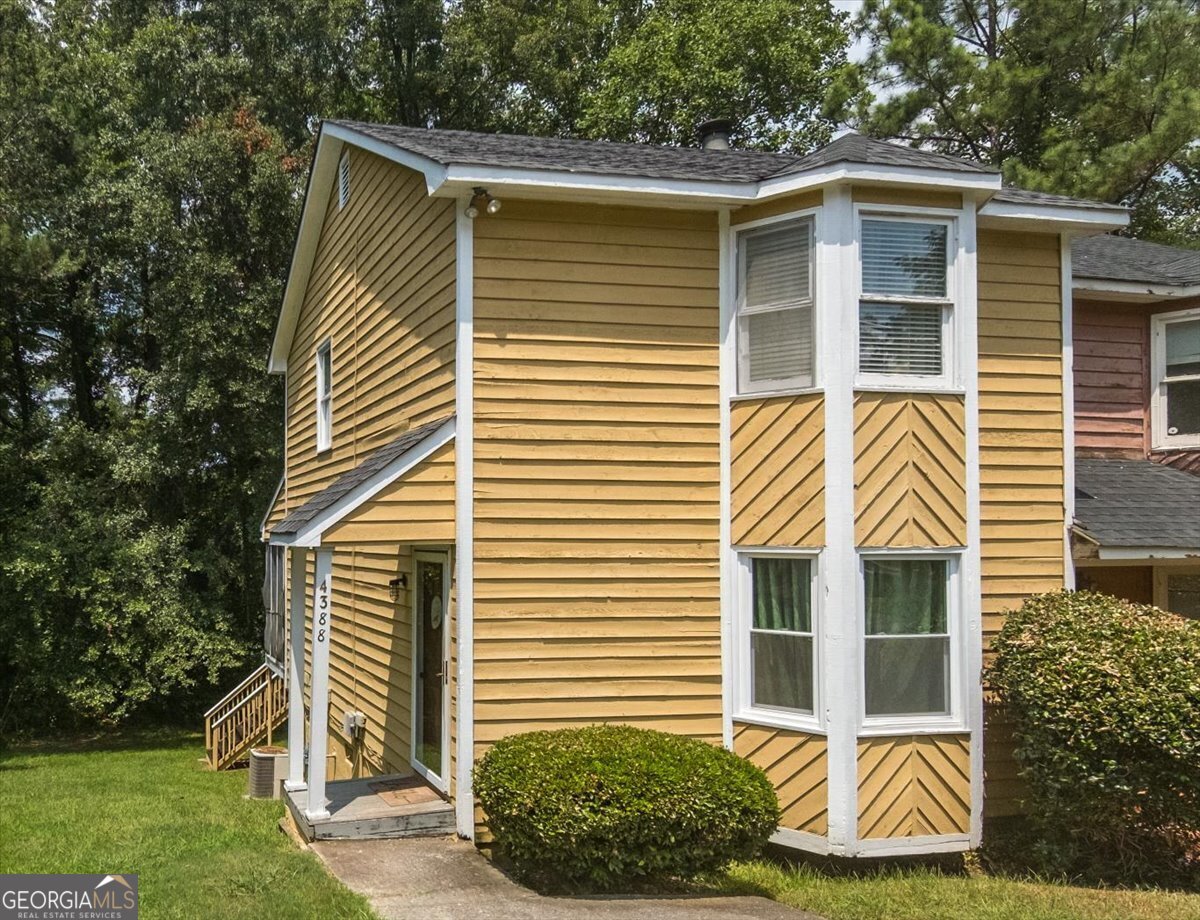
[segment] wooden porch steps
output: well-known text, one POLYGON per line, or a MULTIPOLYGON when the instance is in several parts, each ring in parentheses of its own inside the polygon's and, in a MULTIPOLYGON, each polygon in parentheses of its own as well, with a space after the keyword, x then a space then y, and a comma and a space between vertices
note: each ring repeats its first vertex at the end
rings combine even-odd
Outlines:
POLYGON ((288 808, 297 828, 306 839, 360 839, 434 836, 453 834, 455 830, 454 807, 417 777, 398 774, 330 782, 326 788, 328 818, 313 822, 304 814, 308 805, 307 790, 285 793, 288 808))
POLYGON ((288 707, 286 686, 282 676, 265 662, 205 713, 205 744, 209 766, 216 770, 223 770, 246 758, 251 748, 261 743, 269 743, 273 732, 286 720, 288 707))

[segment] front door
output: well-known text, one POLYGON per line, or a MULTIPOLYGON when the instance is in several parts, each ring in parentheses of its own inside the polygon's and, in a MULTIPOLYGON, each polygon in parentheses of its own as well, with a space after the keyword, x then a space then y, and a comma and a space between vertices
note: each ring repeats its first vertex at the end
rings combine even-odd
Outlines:
POLYGON ((448 714, 447 710, 449 613, 449 558, 446 552, 417 552, 415 557, 414 620, 414 654, 413 767, 433 784, 444 791, 448 772, 448 714))

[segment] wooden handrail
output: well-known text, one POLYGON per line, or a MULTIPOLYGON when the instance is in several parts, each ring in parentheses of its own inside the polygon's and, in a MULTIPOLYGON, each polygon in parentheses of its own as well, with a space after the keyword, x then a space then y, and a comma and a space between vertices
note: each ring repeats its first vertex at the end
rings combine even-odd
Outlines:
POLYGON ((286 686, 281 676, 265 664, 259 667, 205 714, 205 741, 209 764, 214 769, 224 769, 244 757, 251 747, 264 740, 269 741, 273 732, 287 716, 286 686))

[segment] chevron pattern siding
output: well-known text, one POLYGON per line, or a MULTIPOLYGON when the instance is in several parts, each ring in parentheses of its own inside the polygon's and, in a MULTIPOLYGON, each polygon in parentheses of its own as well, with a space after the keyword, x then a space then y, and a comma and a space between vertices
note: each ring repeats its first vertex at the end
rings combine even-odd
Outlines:
POLYGON ((970 821, 970 744, 968 734, 873 738, 860 740, 858 747, 858 835, 860 839, 887 838, 968 833, 970 821))
POLYGON ((735 544, 751 546, 821 546, 824 542, 824 399, 820 393, 799 396, 737 401, 731 408, 732 539, 735 544))
POLYGON ((869 547, 960 546, 966 544, 965 445, 965 412, 962 397, 954 395, 861 393, 855 398, 855 460, 854 465, 856 516, 855 537, 857 545, 869 547))
POLYGON ((823 836, 828 831, 827 747, 825 737, 740 723, 734 723, 734 751, 764 770, 774 785, 779 799, 782 815, 780 827, 804 831, 823 836))

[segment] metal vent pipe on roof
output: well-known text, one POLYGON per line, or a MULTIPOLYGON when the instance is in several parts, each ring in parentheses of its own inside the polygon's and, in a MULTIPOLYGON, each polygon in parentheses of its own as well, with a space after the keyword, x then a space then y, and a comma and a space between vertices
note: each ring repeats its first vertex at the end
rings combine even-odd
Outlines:
POLYGON ((732 120, 724 118, 713 118, 705 121, 698 125, 696 131, 702 148, 713 150, 728 150, 731 146, 730 140, 734 125, 732 120))

